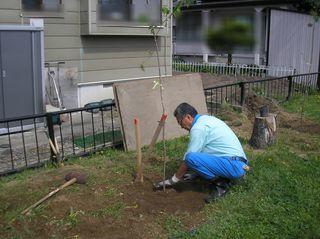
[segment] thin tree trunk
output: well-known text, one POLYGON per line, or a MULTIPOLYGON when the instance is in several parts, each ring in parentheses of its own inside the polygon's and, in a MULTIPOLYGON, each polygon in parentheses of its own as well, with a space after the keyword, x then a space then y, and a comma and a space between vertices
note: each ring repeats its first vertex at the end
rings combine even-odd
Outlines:
POLYGON ((228 53, 228 57, 227 64, 230 65, 232 64, 232 54, 230 53, 228 53))

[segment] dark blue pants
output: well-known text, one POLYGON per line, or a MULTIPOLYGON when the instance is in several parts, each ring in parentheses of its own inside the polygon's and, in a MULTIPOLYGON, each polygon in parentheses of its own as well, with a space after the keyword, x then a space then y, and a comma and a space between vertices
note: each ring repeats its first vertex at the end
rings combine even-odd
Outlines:
POLYGON ((236 179, 241 177, 245 175, 245 171, 242 166, 247 165, 239 159, 241 158, 235 157, 221 157, 208 154, 204 153, 188 153, 185 157, 185 163, 187 164, 188 168, 194 171, 204 178, 210 180, 220 177, 231 179, 236 179))

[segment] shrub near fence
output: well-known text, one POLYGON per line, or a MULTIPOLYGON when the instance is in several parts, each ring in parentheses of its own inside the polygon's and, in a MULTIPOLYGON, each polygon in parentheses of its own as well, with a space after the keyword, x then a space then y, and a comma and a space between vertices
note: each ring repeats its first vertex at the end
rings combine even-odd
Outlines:
POLYGON ((172 66, 174 71, 185 72, 196 72, 227 75, 231 75, 252 76, 262 77, 271 76, 279 77, 281 76, 294 75, 294 69, 290 67, 268 66, 246 65, 229 65, 222 63, 211 63, 213 62, 205 63, 200 63, 184 62, 173 60, 172 66))

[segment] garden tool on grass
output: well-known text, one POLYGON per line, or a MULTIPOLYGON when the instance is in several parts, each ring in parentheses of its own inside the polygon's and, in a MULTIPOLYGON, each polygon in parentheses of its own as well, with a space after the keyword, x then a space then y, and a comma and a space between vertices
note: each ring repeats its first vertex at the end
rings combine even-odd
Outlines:
POLYGON ((67 180, 68 181, 53 191, 51 192, 41 199, 26 209, 20 214, 24 215, 27 214, 30 210, 36 207, 49 198, 64 188, 75 183, 81 184, 85 184, 86 182, 86 176, 84 173, 78 172, 70 172, 65 176, 65 180, 67 180))

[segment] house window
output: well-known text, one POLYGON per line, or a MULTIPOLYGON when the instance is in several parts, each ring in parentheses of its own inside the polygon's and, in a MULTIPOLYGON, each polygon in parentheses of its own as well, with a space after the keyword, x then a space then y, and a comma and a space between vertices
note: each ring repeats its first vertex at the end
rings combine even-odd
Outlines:
POLYGON ((26 12, 51 12, 56 13, 61 11, 62 9, 62 0, 22 0, 22 10, 26 12))
POLYGON ((176 36, 177 42, 201 42, 202 36, 202 21, 201 12, 185 12, 178 18, 177 19, 176 36))
POLYGON ((129 25, 142 26, 157 25, 161 25, 161 0, 99 0, 97 8, 97 18, 99 24, 116 25, 129 25))

